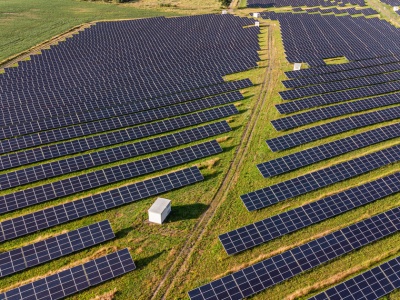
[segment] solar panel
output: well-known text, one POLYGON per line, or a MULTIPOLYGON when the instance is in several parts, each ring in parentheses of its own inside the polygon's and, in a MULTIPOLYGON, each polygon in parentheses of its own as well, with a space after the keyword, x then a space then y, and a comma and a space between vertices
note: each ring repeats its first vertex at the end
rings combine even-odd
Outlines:
POLYGON ((222 150, 217 141, 213 141, 207 142, 159 155, 132 162, 103 169, 69 178, 9 194, 0 197, 0 213, 4 213, 30 206, 91 189, 124 180, 130 179, 147 174, 182 164, 222 152, 222 150))
POLYGON ((61 299, 68 296, 102 283, 106 281, 122 275, 136 269, 136 268, 128 249, 125 249, 109 254, 83 264, 79 265, 49 276, 21 286, 17 288, 8 291, 0 295, 0 299, 56 299, 61 299))
MULTIPOLYGON (((374 18, 366 18, 362 16, 355 18, 349 15, 342 16, 314 14, 300 13, 280 13, 272 14, 268 12, 261 13, 261 17, 279 21, 286 57, 288 61, 292 63, 301 62, 307 63, 312 68, 326 65, 324 59, 328 58, 345 57, 350 61, 367 59, 371 58, 392 56, 394 54, 399 55, 399 50, 396 41, 399 34, 395 27, 385 20, 374 18)), ((358 13, 355 9, 347 9, 346 12, 351 14, 358 13)), ((332 8, 332 12, 343 12, 336 8, 332 8)), ((344 2, 336 4, 339 6, 346 6, 344 2)), ((325 2, 326 6, 334 4, 329 2, 325 2)), ((359 3, 361 6, 365 3, 359 3)))
MULTIPOLYGON (((0 141, 0 153, 6 153, 27 148, 79 137, 84 136, 89 134, 93 134, 140 124, 147 122, 163 119, 209 108, 237 101, 243 99, 243 97, 240 92, 231 92, 233 93, 219 95, 214 97, 197 100, 186 103, 170 106, 129 115, 88 123, 47 131, 37 133, 32 135, 28 135, 6 140, 0 141)), ((25 133, 15 132, 3 137, 19 135, 25 133)))
MULTIPOLYGON (((398 6, 400 5, 400 1, 398 0, 381 0, 381 2, 387 4, 391 6, 398 6)), ((397 14, 399 14, 399 11, 396 11, 397 14)))
POLYGON ((396 92, 400 89, 400 81, 394 81, 394 82, 372 85, 374 86, 367 86, 359 88, 318 95, 286 103, 276 105, 276 107, 281 114, 291 113, 311 108, 344 101, 351 100, 383 94, 389 93, 396 92))
POLYGON ((284 73, 289 77, 287 78, 292 78, 309 77, 314 76, 336 72, 338 72, 363 68, 391 63, 394 63, 400 61, 399 57, 392 55, 394 56, 382 57, 378 57, 370 59, 360 60, 342 64, 327 65, 327 66, 313 68, 305 69, 298 71, 288 71, 284 73))
POLYGON ((397 93, 355 101, 347 103, 339 104, 301 113, 271 121, 272 124, 277 131, 285 130, 312 123, 318 121, 333 118, 335 117, 354 113, 371 109, 400 103, 400 94, 397 93))
POLYGON ((213 299, 240 299, 250 296, 297 275, 352 251, 366 245, 390 235, 400 230, 400 208, 395 208, 327 235, 318 239, 262 261, 253 265, 190 291, 189 295, 192 300, 213 299))
POLYGON ((367 67, 360 69, 341 71, 335 73, 331 73, 323 74, 319 76, 302 78, 295 79, 282 81, 283 85, 287 88, 295 88, 312 85, 342 80, 379 74, 383 73, 396 71, 400 70, 400 64, 397 60, 396 62, 382 65, 367 67))
MULTIPOLYGON (((366 16, 369 15, 377 14, 378 13, 374 10, 370 8, 357 10, 353 8, 343 9, 339 9, 335 8, 329 9, 322 9, 318 8, 310 9, 306 9, 305 12, 310 13, 319 13, 324 14, 328 13, 343 14, 347 13, 351 15, 362 14, 366 16)), ((339 3, 338 6, 345 6, 345 3, 339 3)), ((292 9, 292 11, 302 11, 304 10, 292 9)), ((333 6, 337 3, 333 2, 332 4, 333 6)))
MULTIPOLYGON (((283 0, 279 1, 271 0, 247 0, 247 8, 260 8, 283 7, 287 7, 285 6, 294 7, 303 6, 312 7, 317 6, 328 7, 334 5, 331 1, 317 0, 283 0)), ((343 5, 348 4, 356 5, 365 6, 365 2, 362 0, 342 0, 343 5)), ((319 7, 314 9, 309 9, 310 12, 315 12, 319 11, 319 7)))
POLYGON ((105 164, 154 152, 167 149, 213 136, 230 131, 231 129, 225 120, 220 122, 211 124, 168 135, 147 140, 135 143, 88 154, 48 163, 21 170, 0 175, 0 190, 1 190, 57 176, 64 175, 81 170, 85 170, 105 164))
POLYGON ((239 113, 234 104, 203 111, 162 121, 125 129, 95 136, 42 147, 1 156, 0 157, 0 170, 7 169, 23 165, 72 154, 125 142, 132 141, 138 139, 187 127, 192 126, 230 116, 239 113))
POLYGON ((307 97, 307 96, 318 95, 328 93, 335 92, 348 89, 364 87, 381 83, 385 83, 398 80, 400 79, 400 72, 393 72, 391 73, 374 75, 343 80, 318 84, 310 86, 300 87, 293 89, 279 92, 279 93, 283 100, 290 100, 307 97))
MULTIPOLYGON (((130 75, 132 74, 132 70, 124 72, 120 70, 124 73, 110 75, 110 78, 115 78, 115 75, 119 76, 119 82, 114 84, 104 82, 100 84, 93 81, 96 77, 100 81, 105 79, 104 74, 100 75, 95 72, 90 73, 91 77, 83 80, 79 83, 75 82, 73 86, 68 86, 71 81, 69 78, 64 78, 67 84, 60 84, 61 90, 48 82, 48 73, 40 74, 43 77, 41 83, 30 85, 35 81, 29 78, 22 90, 8 90, 4 87, 5 83, 3 82, 3 94, 8 101, 4 101, 0 106, 6 110, 11 108, 11 112, 24 115, 23 110, 32 109, 33 113, 46 105, 58 108, 65 106, 69 100, 71 105, 87 102, 92 106, 95 99, 101 99, 101 103, 97 104, 96 109, 117 105, 126 102, 127 99, 132 99, 139 98, 143 100, 147 100, 153 98, 157 98, 186 91, 219 84, 223 82, 222 78, 218 72, 205 72, 205 74, 187 74, 187 78, 175 76, 170 72, 168 77, 160 78, 154 78, 156 82, 150 82, 144 78, 136 78, 136 80, 131 77, 131 85, 128 85, 130 75), (42 98, 39 98, 40 93, 37 86, 43 86, 42 94, 42 98), (27 94, 31 96, 32 103, 27 102, 27 94), (137 94, 137 89, 149 89, 137 94), (120 88, 124 81, 126 84, 125 89, 120 88), (169 89, 164 89, 166 84, 170 84, 169 89), (103 88, 94 91, 95 86, 103 88), (49 102, 53 97, 54 103, 50 104, 49 102), (125 101, 121 99, 125 95, 125 101), (159 83, 159 87, 154 85, 159 83), (60 97, 66 97, 61 100, 60 97), (208 77, 204 77, 208 73, 208 77)), ((59 74, 54 73, 55 80, 59 82, 59 74)), ((9 81, 6 86, 11 86, 14 84, 9 81)))
POLYGON ((400 256, 399 256, 370 270, 366 271, 355 277, 331 288, 313 297, 309 298, 309 300, 340 299, 374 300, 379 299, 393 291, 400 288, 400 256))
POLYGON ((323 198, 319 200, 259 221, 242 227, 220 235, 219 238, 225 250, 229 255, 238 253, 282 236, 296 231, 311 225, 328 219, 377 200, 400 192, 400 173, 396 173, 352 188, 345 190, 337 194, 323 198))
MULTIPOLYGON (((48 130, 60 125, 64 126, 117 115, 125 110, 121 108, 128 102, 140 106, 146 100, 173 97, 181 101, 225 92, 218 90, 223 83, 223 76, 257 67, 259 56, 257 52, 260 48, 258 41, 259 28, 243 28, 251 24, 249 19, 230 16, 205 15, 174 19, 166 18, 154 18, 131 21, 105 22, 94 25, 70 39, 42 51, 40 56, 32 56, 29 61, 21 62, 17 68, 7 68, 0 78, 0 105, 2 109, 0 113, 1 126, 41 119, 49 120, 56 116, 69 116, 56 121, 41 122, 35 125, 37 130, 48 130), (190 33, 197 29, 199 33, 196 38, 190 33), (97 63, 93 63, 93 52, 97 52, 96 59, 97 63), (214 24, 205 30, 203 24, 214 24), (214 36, 220 36, 217 42, 214 36), (203 43, 198 43, 200 37, 203 43)), ((30 124, 21 130, 29 129, 30 124)))
POLYGON ((107 220, 89 225, 70 232, 53 237, 16 249, 6 252, 0 253, 0 278, 38 265, 81 250, 114 238, 115 236, 108 220, 107 220))
POLYGON ((374 124, 399 118, 400 116, 400 107, 395 107, 358 115, 351 117, 340 119, 340 120, 313 127, 275 138, 266 141, 269 148, 273 151, 278 151, 288 149, 303 144, 340 133, 374 124))
MULTIPOLYGON (((40 128, 40 130, 48 130, 60 127, 70 126, 75 124, 109 118, 157 108, 165 106, 172 105, 196 99, 224 93, 248 87, 252 85, 250 79, 238 80, 240 81, 225 82, 220 84, 189 91, 146 101, 134 101, 122 103, 118 106, 98 109, 100 107, 106 105, 103 98, 102 101, 77 103, 73 105, 57 107, 48 107, 42 108, 38 111, 30 109, 28 114, 25 108, 15 107, 4 109, 0 112, 0 126, 25 127, 20 123, 36 123, 29 126, 32 128, 40 128)), ((20 132, 25 129, 19 129, 20 132)))
POLYGON ((197 167, 191 167, 164 175, 156 177, 116 189, 98 194, 74 201, 48 208, 4 221, 0 223, 0 242, 12 239, 47 228, 49 228, 105 210, 106 210, 139 200, 201 181, 204 179, 197 167))
POLYGON ((327 159, 365 147, 384 141, 392 139, 400 136, 400 123, 395 124, 382 127, 344 138, 328 143, 301 151, 266 162, 257 165, 257 167, 261 173, 265 178, 281 174, 327 159))
POLYGON ((400 160, 400 146, 395 146, 369 154, 341 163, 300 176, 253 192, 246 194, 240 196, 247 209, 250 211, 263 208, 290 198, 301 195, 306 193, 365 173, 400 160))

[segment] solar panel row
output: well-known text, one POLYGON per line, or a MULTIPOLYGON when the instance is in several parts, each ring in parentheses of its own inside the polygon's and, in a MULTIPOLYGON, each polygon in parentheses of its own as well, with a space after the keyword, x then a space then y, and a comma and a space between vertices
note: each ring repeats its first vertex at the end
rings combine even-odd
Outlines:
POLYGON ((219 238, 226 252, 230 255, 249 249, 274 239, 328 219, 377 200, 400 192, 400 173, 394 173, 394 174, 345 190, 337 194, 323 198, 317 201, 296 208, 242 227, 220 235, 219 238))
POLYGON ((312 7, 316 6, 329 7, 337 5, 343 6, 347 4, 365 6, 365 2, 362 0, 346 0, 336 1, 312 0, 284 0, 280 1, 272 0, 247 0, 247 7, 252 8, 262 8, 279 7, 283 7, 287 6, 296 7, 303 6, 312 7))
POLYGON ((397 145, 392 147, 356 158, 351 160, 328 167, 285 181, 279 183, 241 196, 242 200, 249 211, 260 209, 285 200, 342 181, 365 173, 400 160, 400 146, 397 145))
POLYGON ((324 74, 318 75, 320 76, 301 78, 281 81, 286 88, 294 88, 329 82, 342 80, 372 75, 396 71, 400 70, 400 62, 393 62, 395 63, 384 64, 386 65, 373 66, 360 69, 350 70, 324 74))
POLYGON ((397 92, 400 88, 400 81, 395 81, 393 82, 385 83, 348 90, 340 91, 335 92, 311 97, 298 100, 287 103, 279 104, 275 106, 281 114, 294 113, 292 112, 300 111, 306 109, 344 101, 349 100, 353 100, 361 98, 374 96, 388 93, 397 92))
POLYGON ((368 300, 372 300, 379 299, 384 296, 393 291, 400 288, 400 256, 399 256, 370 270, 363 273, 353 278, 335 286, 313 297, 309 298, 309 300, 347 299, 368 300))
MULTIPOLYGON (((85 102, 56 108, 52 107, 41 107, 34 111, 30 109, 18 108, 3 109, 0 113, 0 126, 6 126, 22 128, 22 123, 32 123, 29 128, 40 129, 40 131, 53 129, 66 126, 70 126, 75 124, 94 121, 148 110, 180 103, 201 98, 245 88, 253 85, 249 79, 239 80, 240 81, 225 82, 218 85, 190 91, 160 98, 143 101, 134 101, 123 103, 117 106, 108 107, 99 109, 99 106, 104 105, 103 100, 92 103, 85 102)), ((31 133, 25 129, 18 130, 14 128, 11 130, 20 132, 31 133)))
POLYGON ((136 269, 136 267, 127 248, 109 254, 83 264, 79 265, 49 276, 21 286, 0 294, 0 299, 5 300, 18 299, 22 300, 35 299, 50 299, 54 300, 64 298, 75 293, 96 285, 119 276, 136 269))
POLYGON ((288 78, 293 78, 310 77, 325 74, 344 71, 349 70, 359 69, 386 64, 393 63, 400 61, 399 57, 395 55, 383 57, 377 57, 370 59, 360 60, 342 64, 336 64, 306 69, 295 71, 289 71, 285 72, 288 78))
MULTIPOLYGON (((382 0, 380 1, 391 6, 398 6, 400 5, 400 1, 398 0, 382 0)), ((398 11, 397 12, 398 14, 398 11)))
MULTIPOLYGON (((303 10, 302 8, 295 8, 291 11, 303 12, 312 13, 318 12, 322 14, 330 13, 339 14, 343 14, 347 13, 351 15, 363 14, 365 16, 377 14, 379 13, 371 8, 361 9, 358 10, 354 8, 343 9, 339 9, 336 7, 328 9, 322 9, 318 7, 318 8, 307 9, 303 10)), ((338 3, 338 6, 344 6, 343 3, 338 3)))
POLYGON ((52 79, 48 78, 50 70, 39 75, 43 77, 41 81, 37 82, 32 78, 28 81, 23 81, 19 83, 22 89, 16 88, 15 87, 11 91, 6 89, 19 82, 18 78, 1 83, 3 89, 1 108, 12 108, 16 107, 18 111, 31 109, 35 112, 38 108, 47 106, 56 107, 64 106, 69 103, 73 104, 85 102, 93 102, 97 99, 102 99, 103 105, 109 106, 124 102, 128 99, 139 99, 143 100, 161 97, 194 89, 197 89, 222 83, 223 81, 220 74, 213 74, 209 72, 208 77, 203 77, 207 74, 189 75, 185 78, 182 77, 162 78, 132 78, 132 70, 125 69, 116 74, 112 74, 108 77, 119 81, 115 82, 106 81, 106 74, 85 73, 77 73, 76 79, 66 75, 56 78, 56 73, 52 79), (62 84, 56 86, 51 83, 54 79, 62 84), (82 82, 77 83, 77 77, 81 78, 82 82), (83 74, 92 77, 82 78, 83 74), (68 86, 67 82, 72 83, 72 86, 68 86), (30 96, 31 102, 28 101, 30 96))
POLYGON ((42 147, 0 156, 0 170, 8 169, 28 164, 64 156, 65 155, 70 155, 93 149, 109 146, 116 144, 130 141, 188 127, 230 116, 239 113, 235 106, 232 104, 225 106, 219 107, 191 114, 130 128, 99 135, 42 147))
MULTIPOLYGON (((102 99, 102 103, 97 104, 98 108, 118 105, 133 99, 141 101, 176 94, 223 83, 222 75, 226 72, 238 71, 255 66, 254 50, 244 50, 233 55, 239 58, 246 52, 250 56, 239 63, 229 64, 224 67, 211 70, 207 67, 203 74, 189 73, 182 70, 183 74, 177 75, 167 70, 167 75, 163 77, 153 74, 138 72, 124 68, 112 73, 103 70, 102 73, 84 73, 81 69, 76 70, 76 78, 64 73, 72 70, 58 70, 52 69, 40 74, 29 74, 29 76, 42 76, 39 80, 27 76, 23 81, 16 77, 6 82, 2 80, 1 85, 3 102, 0 107, 7 109, 15 110, 23 114, 22 109, 32 109, 36 111, 49 106, 62 110, 66 103, 77 104, 86 102, 93 105, 96 99, 102 99), (50 72, 55 74, 52 78, 48 78, 50 72), (115 81, 107 81, 107 78, 114 78, 115 81), (29 96, 32 98, 32 102, 27 101, 29 96), (19 86, 15 86, 19 80, 19 86), (13 86, 11 90, 6 88, 13 86), (40 86, 44 90, 39 90, 40 86)), ((205 69, 194 64, 192 68, 205 69)), ((222 61, 226 61, 226 58, 222 57, 222 61)), ((213 56, 212 61, 218 58, 213 56)))
MULTIPOLYGON (((177 94, 189 90, 223 82, 222 75, 238 72, 244 69, 255 67, 257 59, 255 51, 258 47, 254 35, 259 30, 253 27, 242 32, 242 41, 234 41, 241 43, 248 41, 248 47, 239 49, 236 53, 231 53, 232 58, 241 58, 241 62, 235 61, 227 62, 228 56, 223 50, 218 53, 211 46, 196 53, 202 61, 178 62, 184 55, 175 59, 170 66, 165 66, 164 58, 159 57, 159 61, 151 62, 148 56, 142 57, 144 63, 151 63, 146 70, 138 68, 133 59, 127 60, 127 56, 109 55, 110 60, 118 57, 121 61, 112 63, 104 61, 101 66, 91 64, 87 59, 79 60, 77 56, 83 53, 74 53, 77 55, 67 63, 58 61, 50 61, 60 59, 61 52, 71 52, 77 49, 59 49, 67 43, 60 44, 53 49, 42 52, 40 61, 33 56, 29 64, 20 64, 17 72, 13 72, 9 69, 0 79, 4 102, 1 108, 16 106, 30 108, 34 103, 38 107, 47 105, 55 107, 65 105, 69 100, 73 103, 88 102, 94 101, 95 97, 104 99, 104 103, 115 104, 123 102, 122 98, 143 100, 160 97, 170 94, 177 94), (27 95, 32 97, 32 103, 28 102, 27 95), (49 103, 50 98, 54 98, 54 103, 49 103), (114 81, 107 81, 107 78, 114 78, 114 81), (165 74, 162 78, 157 72, 165 74), (40 91, 38 87, 46 87, 40 91), (101 89, 95 90, 96 86, 101 89)), ((89 40, 84 43, 97 43, 89 40)), ((171 53, 178 49, 170 48, 171 53)), ((164 46, 159 42, 157 46, 164 46)), ((236 48, 239 45, 232 45, 236 48)))
POLYGON ((265 178, 281 174, 327 159, 365 147, 387 140, 395 138, 400 136, 400 123, 395 123, 397 124, 390 125, 365 132, 318 146, 298 152, 266 162, 257 165, 257 167, 261 173, 265 178))
POLYGON ((303 144, 337 134, 366 126, 396 119, 400 117, 400 107, 389 108, 342 119, 340 120, 313 127, 275 138, 266 141, 269 148, 273 151, 278 151, 288 149, 303 144))
POLYGON ((288 78, 292 78, 311 77, 325 74, 358 69, 370 67, 374 66, 378 66, 386 64, 395 63, 399 61, 399 57, 395 55, 383 57, 377 57, 369 59, 354 61, 342 64, 337 64, 300 70, 296 71, 290 71, 284 72, 288 78))
MULTIPOLYGON (((201 99, 190 102, 137 113, 104 120, 51 130, 1 141, 0 144, 0 153, 6 153, 27 148, 79 137, 91 134, 94 134, 144 123, 163 119, 189 113, 230 103, 243 99, 243 97, 240 92, 233 92, 228 94, 224 94, 210 98, 201 99)), ((21 134, 21 132, 10 133, 12 136, 21 134)))
POLYGON ((397 42, 400 36, 395 27, 385 20, 377 18, 367 18, 363 16, 355 18, 348 15, 344 16, 313 14, 276 13, 273 17, 279 21, 286 55, 289 62, 305 62, 312 67, 325 65, 324 58, 345 57, 351 61, 399 54, 399 50, 397 42))
POLYGON ((196 141, 223 133, 229 132, 231 129, 226 121, 219 122, 187 130, 172 134, 135 143, 88 154, 76 157, 69 158, 16 171, 0 175, 0 190, 18 186, 53 177, 63 175, 81 170, 85 170, 105 164, 119 161, 125 159, 134 157, 166 149, 196 141))
POLYGON ((241 299, 250 296, 297 275, 350 252, 371 243, 388 236, 400 230, 400 208, 395 208, 327 235, 318 239, 262 261, 253 265, 190 291, 189 295, 192 300, 213 299, 241 299))
POLYGON ((21 216, 6 220, 0 223, 0 242, 12 239, 47 228, 49 228, 105 210, 120 206, 129 203, 162 193, 185 186, 201 181, 203 177, 197 167, 191 167, 147 180, 98 194, 74 201, 41 210, 21 216))
POLYGON ((222 76, 234 72, 242 71, 256 66, 259 47, 257 41, 258 27, 243 28, 244 24, 250 25, 248 19, 229 16, 206 15, 192 17, 191 21, 180 18, 172 20, 164 18, 153 19, 152 27, 143 21, 98 24, 48 50, 44 50, 40 56, 35 56, 28 62, 21 64, 17 70, 7 69, 0 83, 3 89, 0 97, 2 107, 13 106, 23 106, 27 110, 40 107, 66 105, 87 101, 116 103, 130 99, 143 100, 181 92, 223 82, 222 76), (198 33, 197 39, 191 34, 195 29, 198 33), (204 27, 204 24, 212 24, 216 26, 204 27), (94 59, 100 63, 93 64, 94 59), (200 37, 203 43, 197 42, 200 37))
POLYGON ((16 249, 6 252, 0 253, 0 278, 23 270, 55 259, 92 246, 114 238, 115 236, 108 220, 107 220, 96 223, 59 235, 16 249))
POLYGON ((271 123, 277 131, 290 129, 318 121, 327 119, 352 113, 354 113, 374 108, 382 107, 394 104, 400 103, 400 93, 391 94, 377 97, 370 98, 363 100, 359 100, 352 102, 334 105, 305 112, 271 121, 271 123))
POLYGON ((388 73, 369 76, 350 79, 319 84, 310 86, 295 88, 295 89, 279 92, 283 100, 292 100, 294 99, 308 97, 308 96, 324 94, 344 90, 356 88, 365 87, 382 83, 392 82, 400 80, 400 72, 391 72, 393 73, 388 73))
POLYGON ((91 189, 105 185, 133 178, 189 162, 222 152, 222 149, 216 140, 211 141, 159 155, 132 162, 103 169, 54 182, 9 194, 0 197, 0 214, 30 206, 91 189))

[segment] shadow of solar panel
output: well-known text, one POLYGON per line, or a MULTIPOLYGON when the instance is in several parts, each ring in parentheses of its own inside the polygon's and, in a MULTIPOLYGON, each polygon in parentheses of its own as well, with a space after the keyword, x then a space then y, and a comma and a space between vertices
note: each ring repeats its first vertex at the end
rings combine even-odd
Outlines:
POLYGON ((361 133, 325 144, 311 148, 285 156, 266 162, 257 165, 257 167, 261 173, 265 178, 285 173, 308 165, 346 153, 365 147, 384 141, 392 139, 400 136, 400 123, 395 123, 397 124, 390 125, 361 133))
POLYGON ((118 251, 66 270, 60 272, 8 291, 0 295, 0 299, 32 299, 32 297, 36 299, 61 299, 78 292, 137 269, 127 248, 125 249, 118 251))
POLYGON ((395 208, 332 233, 283 253, 262 261, 258 263, 190 291, 189 295, 192 300, 213 299, 241 299, 255 294, 270 287, 304 272, 373 242, 388 236, 400 230, 400 208, 395 208))
POLYGON ((313 127, 275 138, 266 141, 267 144, 273 152, 287 149, 313 141, 317 140, 340 133, 374 124, 396 119, 400 117, 400 107, 394 107, 363 114, 341 119, 340 120, 313 127))
POLYGON ((46 239, 39 242, 6 252, 0 253, 0 278, 44 263, 72 253, 112 239, 115 237, 108 219, 100 222, 89 225, 70 232, 46 239))
POLYGON ((7 220, 0 223, 0 242, 15 238, 47 228, 49 228, 102 211, 116 207, 162 193, 198 182, 204 179, 202 175, 197 167, 192 167, 150 179, 109 191, 74 201, 59 205, 7 220))
POLYGON ((139 142, 132 144, 97 152, 93 152, 82 156, 74 157, 13 172, 0 175, 0 190, 1 190, 57 176, 63 175, 81 170, 85 170, 105 164, 154 152, 167 149, 223 133, 229 132, 231 129, 226 121, 215 123, 152 139, 139 142))
MULTIPOLYGON (((214 97, 197 100, 190 102, 137 113, 99 121, 91 123, 87 123, 38 133, 31 135, 23 136, 7 140, 0 141, 0 153, 6 153, 27 148, 79 137, 91 134, 99 133, 107 131, 140 124, 193 112, 234 102, 244 99, 240 92, 231 92, 233 93, 219 95, 214 97)), ((14 134, 19 136, 19 133, 14 134)))
POLYGON ((346 299, 369 300, 379 299, 384 296, 393 291, 400 288, 400 256, 393 259, 359 275, 353 278, 335 286, 313 297, 308 300, 341 299, 346 299))
POLYGON ((203 143, 156 156, 104 169, 39 186, 3 196, 0 196, 0 213, 4 213, 30 206, 91 189, 124 180, 130 179, 147 174, 158 171, 202 158, 222 152, 222 149, 216 140, 203 143))
POLYGON ((383 198, 400 192, 400 173, 396 173, 344 191, 322 199, 259 221, 218 236, 225 250, 229 255, 238 253, 282 236, 341 214, 353 209, 383 198))
POLYGON ((339 104, 332 106, 321 108, 291 116, 286 117, 271 121, 271 123, 277 131, 290 129, 322 120, 333 118, 335 117, 354 113, 371 109, 400 103, 400 93, 393 93, 395 94, 386 95, 347 103, 339 104))
POLYGON ((61 156, 74 154, 85 151, 134 140, 154 135, 184 128, 230 116, 238 113, 237 108, 233 104, 225 106, 219 107, 179 117, 139 126, 125 129, 100 135, 43 147, 0 156, 0 170, 2 170, 24 165, 49 159, 53 159, 61 156))
POLYGON ((293 197, 301 195, 356 176, 363 174, 400 160, 400 146, 397 145, 392 147, 366 155, 310 173, 246 194, 240 196, 247 209, 250 211, 263 208, 293 197))

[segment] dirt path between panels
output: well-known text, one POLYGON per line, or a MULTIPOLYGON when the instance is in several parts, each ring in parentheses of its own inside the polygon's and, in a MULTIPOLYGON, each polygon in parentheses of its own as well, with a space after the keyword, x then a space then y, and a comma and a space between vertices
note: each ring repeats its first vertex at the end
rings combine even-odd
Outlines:
POLYGON ((254 126, 258 123, 260 112, 268 98, 266 93, 271 90, 271 82, 272 78, 271 74, 274 67, 275 53, 272 48, 272 33, 273 28, 267 25, 268 31, 268 66, 263 77, 261 90, 255 103, 253 111, 242 135, 241 141, 236 150, 236 152, 231 164, 221 184, 210 203, 209 207, 196 224, 191 236, 184 246, 176 256, 178 258, 166 272, 159 284, 155 288, 153 292, 152 300, 167 299, 173 288, 177 279, 188 270, 188 264, 192 255, 198 247, 200 242, 209 229, 209 225, 216 211, 225 200, 230 189, 237 181, 249 148, 254 132, 254 126))

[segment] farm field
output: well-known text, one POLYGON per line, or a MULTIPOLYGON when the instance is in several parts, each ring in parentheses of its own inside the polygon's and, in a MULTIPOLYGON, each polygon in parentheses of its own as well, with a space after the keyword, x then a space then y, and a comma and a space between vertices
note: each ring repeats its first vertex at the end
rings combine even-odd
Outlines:
MULTIPOLYGON (((284 72, 292 70, 293 65, 286 60, 279 21, 259 18, 260 24, 258 40, 260 46, 258 66, 245 71, 224 76, 225 81, 250 79, 253 85, 240 90, 243 99, 233 102, 239 114, 169 132, 171 134, 226 120, 232 131, 156 152, 142 155, 0 191, 0 197, 64 179, 152 157, 216 139, 223 151, 214 155, 160 171, 117 182, 0 215, 0 224, 10 219, 50 207, 108 191, 189 167, 198 166, 204 177, 203 181, 159 195, 172 200, 172 212, 163 226, 149 223, 147 211, 157 196, 152 196, 139 201, 111 209, 15 239, 0 243, 0 253, 24 246, 63 233, 104 220, 109 220, 116 237, 103 243, 0 279, 0 293, 127 247, 138 269, 117 278, 68 297, 66 299, 189 299, 188 292, 193 289, 310 241, 399 206, 400 197, 398 193, 357 208, 231 256, 227 255, 218 237, 224 233, 312 202, 400 171, 400 162, 395 162, 358 176, 304 194, 256 211, 248 212, 240 198, 241 195, 387 148, 400 145, 400 137, 393 138, 276 176, 264 179, 255 165, 264 162, 385 126, 398 124, 397 118, 347 131, 278 152, 272 152, 266 144, 266 140, 343 119, 381 110, 399 107, 398 103, 322 120, 280 132, 275 130, 270 121, 285 117, 274 107, 285 102, 278 93, 287 89, 281 84, 287 78, 284 72)), ((169 17, 221 12, 220 3, 210 0, 195 2, 185 1, 140 1, 123 4, 110 4, 70 0, 60 1, 59 5, 42 0, 29 1, 29 5, 16 0, 0 1, 0 24, 2 29, 0 33, 0 62, 81 24, 104 20, 145 18, 159 16, 169 17)), ((350 278, 398 256, 400 251, 400 235, 396 233, 334 260, 305 272, 254 295, 250 299, 306 299, 350 278)), ((233 15, 251 19, 249 13, 262 11, 291 12, 291 7, 265 9, 245 8, 246 1, 232 3, 233 15)), ((398 17, 387 5, 375 0, 367 0, 367 7, 377 10, 380 18, 391 21, 397 27, 398 17)), ((47 163, 132 144, 132 140, 125 142, 47 160, 47 163)), ((399 289, 382 298, 389 300, 400 299, 399 289)), ((18 166, 10 170, 0 170, 0 176, 12 171, 24 170, 27 166, 18 166)), ((162 133, 138 139, 134 143, 167 135, 162 133)), ((331 64, 344 63, 343 59, 332 59, 331 64)), ((44 162, 34 162, 28 167, 39 166, 44 162)), ((59 140, 48 145, 62 144, 59 140)), ((301 110, 306 113, 316 108, 301 110)), ((333 106, 339 102, 317 108, 333 106)), ((37 48, 34 55, 41 55, 37 48)))
POLYGON ((94 21, 103 20, 139 18, 161 16, 161 15, 168 16, 179 15, 179 12, 167 12, 155 7, 151 9, 133 7, 103 3, 103 2, 96 3, 84 1, 68 0, 65 1, 61 0, 52 1, 40 0, 27 1, 11 0, 0 0, 0 24, 2 29, 0 33, 0 62, 14 55, 27 50, 36 45, 63 33, 77 26, 94 21))

